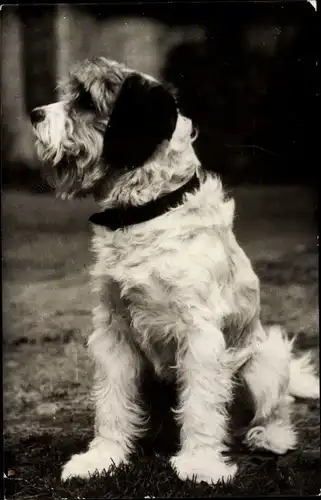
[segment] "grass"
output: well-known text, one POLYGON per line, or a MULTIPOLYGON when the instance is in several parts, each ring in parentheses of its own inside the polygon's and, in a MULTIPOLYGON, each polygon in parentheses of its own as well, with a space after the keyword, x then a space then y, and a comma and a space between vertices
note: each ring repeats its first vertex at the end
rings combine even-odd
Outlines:
MULTIPOLYGON (((61 466, 72 453, 84 450, 92 435, 93 417, 90 395, 92 367, 85 348, 85 340, 91 328, 90 314, 92 301, 88 285, 88 265, 91 258, 89 247, 90 228, 87 219, 95 209, 91 200, 61 202, 48 195, 33 195, 16 191, 7 191, 2 198, 3 277, 4 411, 6 498, 19 499, 158 497, 317 495, 321 487, 319 476, 320 464, 319 402, 302 401, 295 404, 295 416, 300 434, 299 449, 282 457, 248 452, 236 443, 231 452, 239 466, 239 473, 232 484, 211 486, 179 481, 169 466, 168 457, 177 447, 178 432, 168 411, 175 401, 174 388, 164 386, 150 376, 146 376, 143 389, 145 403, 152 413, 150 434, 138 444, 137 451, 129 465, 117 469, 114 475, 102 475, 87 481, 77 480, 64 484, 59 481, 61 466)), ((233 193, 237 203, 236 233, 241 244, 253 261, 254 266, 262 281, 262 322, 283 324, 290 334, 298 334, 299 349, 313 348, 318 363, 318 270, 313 195, 307 188, 270 187, 266 188, 237 188, 233 193)))

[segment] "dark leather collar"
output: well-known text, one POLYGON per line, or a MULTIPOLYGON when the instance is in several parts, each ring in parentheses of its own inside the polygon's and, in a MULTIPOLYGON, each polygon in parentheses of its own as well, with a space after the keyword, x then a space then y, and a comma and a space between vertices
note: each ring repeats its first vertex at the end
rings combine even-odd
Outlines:
POLYGON ((182 203, 185 194, 195 190, 200 187, 200 182, 198 176, 195 174, 187 183, 176 190, 140 206, 122 206, 115 208, 110 208, 98 213, 93 214, 89 219, 92 223, 106 227, 111 230, 115 230, 124 228, 128 226, 148 221, 153 219, 167 212, 172 208, 182 203))

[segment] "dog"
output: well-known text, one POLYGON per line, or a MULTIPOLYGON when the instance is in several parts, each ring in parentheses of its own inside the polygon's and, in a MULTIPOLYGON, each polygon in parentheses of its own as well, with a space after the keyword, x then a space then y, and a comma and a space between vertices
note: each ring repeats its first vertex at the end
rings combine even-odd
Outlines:
POLYGON ((181 480, 195 478, 210 484, 233 479, 238 467, 224 456, 229 437, 228 420, 235 373, 240 375, 250 395, 254 416, 244 434, 244 443, 251 449, 266 449, 282 455, 296 446, 297 438, 291 419, 291 407, 293 396, 319 398, 319 382, 309 355, 296 359, 293 354, 293 343, 279 326, 263 328, 260 319, 259 280, 233 232, 234 200, 227 197, 219 177, 202 169, 193 146, 197 132, 189 118, 180 113, 175 89, 150 77, 109 59, 100 57, 75 64, 65 82, 60 85, 61 95, 59 102, 33 109, 31 116, 38 154, 45 166, 46 175, 60 197, 67 198, 92 195, 101 209, 90 218, 93 226, 92 248, 96 259, 91 274, 93 292, 99 301, 93 312, 93 332, 88 341, 88 349, 94 361, 95 436, 86 452, 74 455, 62 468, 62 481, 74 477, 85 478, 128 460, 138 438, 146 431, 148 420, 140 401, 139 387, 143 366, 150 365, 160 379, 176 381, 179 401, 174 411, 180 430, 180 450, 169 461, 181 480))

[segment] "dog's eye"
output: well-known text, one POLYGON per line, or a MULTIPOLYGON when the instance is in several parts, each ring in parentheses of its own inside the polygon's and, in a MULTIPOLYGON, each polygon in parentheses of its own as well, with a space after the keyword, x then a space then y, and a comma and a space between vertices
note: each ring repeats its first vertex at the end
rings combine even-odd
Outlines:
POLYGON ((76 100, 76 106, 81 109, 87 111, 93 111, 95 110, 95 106, 93 102, 92 98, 89 92, 84 91, 80 92, 76 100))

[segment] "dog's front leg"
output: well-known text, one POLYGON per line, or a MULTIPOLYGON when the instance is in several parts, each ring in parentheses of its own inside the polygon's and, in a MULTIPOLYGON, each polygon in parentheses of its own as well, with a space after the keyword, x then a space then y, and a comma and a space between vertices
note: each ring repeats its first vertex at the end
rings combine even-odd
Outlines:
POLYGON ((226 406, 230 401, 232 396, 231 392, 232 376, 231 371, 224 359, 225 342, 221 331, 211 325, 202 323, 197 330, 189 332, 184 347, 178 352, 178 375, 181 388, 179 408, 176 412, 178 421, 181 426, 181 451, 170 461, 182 480, 196 478, 197 482, 205 481, 209 484, 232 478, 237 470, 237 466, 228 464, 222 455, 227 428, 227 413, 226 406))
MULTIPOLYGON (((134 440, 144 431, 144 418, 143 413, 138 403, 138 387, 142 361, 140 355, 131 342, 128 333, 129 326, 118 310, 109 309, 105 302, 94 311, 94 332, 89 340, 89 349, 95 364, 95 380, 93 393, 95 404, 95 436, 87 452, 74 455, 63 468, 62 475, 62 481, 74 476, 87 477, 98 471, 108 470, 111 465, 118 465, 126 460, 132 449, 134 440)), ((106 303, 111 306, 110 302, 106 303)))

